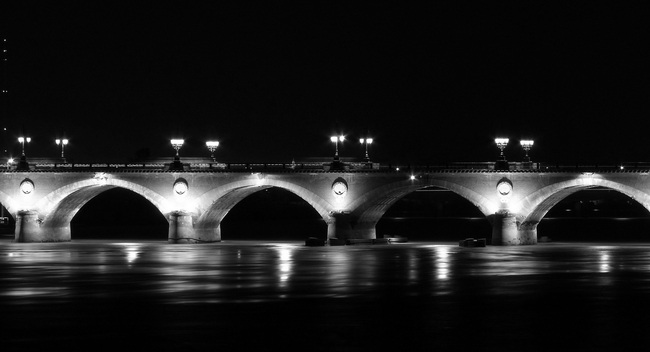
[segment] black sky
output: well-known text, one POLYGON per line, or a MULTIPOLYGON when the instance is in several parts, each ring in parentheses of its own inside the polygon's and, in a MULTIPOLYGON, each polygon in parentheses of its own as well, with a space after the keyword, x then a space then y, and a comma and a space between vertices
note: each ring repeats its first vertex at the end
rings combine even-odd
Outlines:
POLYGON ((535 139, 531 155, 534 161, 568 162, 650 161, 647 145, 649 30, 641 8, 587 3, 572 6, 522 2, 444 6, 421 6, 311 2, 307 5, 276 3, 248 3, 228 7, 189 2, 112 2, 62 1, 52 4, 15 3, 2 9, 3 37, 8 39, 7 96, 1 119, 12 155, 21 152, 15 139, 23 130, 33 138, 28 156, 57 156, 54 139, 64 133, 71 141, 65 154, 76 161, 126 161, 142 148, 149 148, 152 156, 172 157, 169 139, 180 135, 187 140, 181 156, 209 156, 203 142, 209 138, 221 141, 216 158, 226 162, 289 162, 294 158, 334 155, 329 136, 338 128, 352 140, 341 146, 341 156, 363 156, 357 139, 368 129, 376 140, 369 151, 374 161, 422 163, 495 160, 499 153, 492 140, 499 135, 512 139, 505 155, 514 162, 523 159, 519 139, 535 139))

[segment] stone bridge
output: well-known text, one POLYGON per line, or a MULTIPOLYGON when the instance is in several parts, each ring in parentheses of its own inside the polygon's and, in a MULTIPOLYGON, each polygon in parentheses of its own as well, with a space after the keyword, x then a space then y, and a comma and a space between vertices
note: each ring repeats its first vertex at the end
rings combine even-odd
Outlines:
POLYGON ((270 187, 280 187, 297 195, 311 205, 328 225, 327 237, 342 239, 376 239, 375 226, 389 207, 401 198, 416 190, 428 187, 438 187, 452 191, 474 204, 489 220, 493 227, 492 245, 520 245, 537 243, 537 225, 549 210, 562 199, 575 192, 593 187, 603 187, 618 191, 632 198, 650 210, 650 178, 648 170, 539 170, 449 169, 410 168, 406 170, 386 169, 344 169, 340 170, 255 167, 180 170, 134 169, 106 166, 100 168, 72 169, 54 168, 4 171, 0 179, 0 201, 16 221, 15 242, 71 241, 71 219, 89 200, 108 189, 119 187, 133 191, 148 200, 169 220, 169 243, 217 242, 221 240, 220 222, 236 204, 251 194, 270 187))

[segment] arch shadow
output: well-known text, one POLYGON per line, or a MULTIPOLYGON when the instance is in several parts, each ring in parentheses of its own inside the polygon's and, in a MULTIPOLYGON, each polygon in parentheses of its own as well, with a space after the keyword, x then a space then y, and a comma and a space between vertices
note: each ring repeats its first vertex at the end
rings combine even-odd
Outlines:
POLYGON ((264 240, 303 241, 309 237, 325 237, 327 230, 327 225, 320 215, 305 201, 291 192, 277 187, 267 187, 248 195, 231 208, 219 224, 222 232, 223 240, 264 240))
POLYGON ((71 237, 73 240, 92 239, 125 240, 168 240, 169 221, 150 202, 134 192, 120 187, 107 187, 84 204, 70 220, 71 237))
POLYGON ((369 192, 360 197, 350 205, 350 209, 353 209, 350 218, 350 233, 353 238, 376 238, 376 225, 381 218, 390 207, 405 196, 418 190, 429 187, 437 187, 451 191, 465 199, 478 208, 483 215, 487 216, 493 213, 497 207, 496 205, 478 193, 468 188, 452 182, 428 178, 412 181, 409 180, 397 182, 380 187, 369 192))
POLYGON ((519 202, 520 223, 526 226, 536 226, 552 207, 573 193, 595 187, 601 187, 617 191, 627 196, 641 204, 644 208, 650 212, 650 195, 635 188, 620 183, 598 178, 588 177, 561 182, 545 187, 531 194, 519 202))
POLYGON ((231 209, 248 196, 256 192, 272 187, 281 188, 294 194, 306 202, 327 222, 329 218, 329 209, 331 209, 331 205, 319 196, 305 188, 290 182, 280 180, 269 177, 261 179, 253 177, 248 178, 222 185, 201 195, 196 201, 198 213, 201 214, 196 222, 195 229, 200 237, 221 240, 221 222, 231 209))
POLYGON ((456 241, 469 237, 490 239, 491 235, 491 226, 489 220, 478 208, 459 195, 446 189, 434 187, 426 187, 406 195, 391 206, 378 221, 376 225, 376 233, 378 237, 396 235, 407 237, 411 240, 438 241, 456 241))

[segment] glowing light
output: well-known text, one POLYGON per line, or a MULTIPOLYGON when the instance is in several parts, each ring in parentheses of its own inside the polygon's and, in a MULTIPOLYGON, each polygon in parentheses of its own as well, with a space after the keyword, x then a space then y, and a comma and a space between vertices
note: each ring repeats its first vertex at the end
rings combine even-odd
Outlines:
POLYGON ((292 259, 292 254, 296 247, 289 245, 280 245, 276 248, 278 251, 279 258, 278 269, 278 274, 281 287, 285 287, 290 277, 291 277, 293 264, 292 259))
POLYGON ((176 151, 176 157, 178 157, 180 148, 182 147, 184 143, 184 139, 171 139, 171 144, 176 151))
POLYGON ((183 180, 178 180, 174 183, 173 188, 174 192, 178 195, 184 195, 188 191, 188 187, 187 183, 183 180))
POLYGON ((599 259, 599 271, 603 273, 609 272, 611 270, 610 263, 610 256, 608 252, 604 251, 599 251, 600 256, 599 259))
POLYGON ((254 173, 252 174, 255 178, 255 185, 259 187, 264 185, 264 176, 260 173, 254 173))
POLYGON ((341 199, 345 197, 347 195, 348 189, 347 185, 343 182, 340 181, 336 182, 332 185, 332 191, 336 199, 341 199))
POLYGON ((509 195, 510 194, 512 190, 512 186, 507 182, 502 182, 498 184, 497 189, 500 195, 505 196, 509 195))
POLYGON ((417 178, 413 175, 411 175, 410 178, 410 180, 414 180, 417 178))
POLYGON ((507 203, 512 194, 513 188, 511 181, 506 178, 502 178, 497 184, 496 189, 502 203, 507 203))
POLYGON ((108 180, 108 176, 106 173, 102 172, 96 172, 94 175, 93 179, 99 183, 104 185, 107 184, 108 180))
POLYGON ((438 246, 440 247, 435 247, 436 251, 436 277, 441 280, 448 280, 450 271, 449 256, 450 256, 449 251, 449 247, 445 246, 438 246))
POLYGON ((33 182, 30 180, 26 179, 21 182, 20 187, 21 192, 26 195, 31 195, 35 188, 33 182))
POLYGON ((116 245, 123 246, 124 246, 123 251, 126 252, 126 259, 127 263, 131 264, 133 262, 139 257, 140 252, 139 250, 141 246, 139 244, 133 243, 116 243, 116 245))
POLYGON ((214 153, 214 152, 219 145, 219 142, 217 141, 208 141, 207 140, 206 145, 208 149, 211 153, 211 157, 215 162, 214 153))
POLYGON ((507 160, 505 159, 504 150, 507 145, 509 141, 509 139, 507 138, 495 138, 495 142, 500 150, 500 159, 503 161, 507 160))
POLYGON ((373 140, 373 138, 360 138, 359 140, 361 144, 365 144, 365 162, 369 162, 370 161, 368 151, 368 145, 372 144, 373 140))
POLYGON ((529 162, 531 161, 529 156, 528 153, 532 146, 533 146, 534 142, 533 140, 521 140, 520 143, 522 147, 525 151, 525 155, 524 160, 525 162, 529 162))

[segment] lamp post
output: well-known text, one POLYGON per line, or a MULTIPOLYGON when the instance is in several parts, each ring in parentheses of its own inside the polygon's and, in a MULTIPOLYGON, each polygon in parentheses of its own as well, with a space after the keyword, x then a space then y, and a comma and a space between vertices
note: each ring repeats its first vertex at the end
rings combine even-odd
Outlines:
POLYGON ((207 140, 206 145, 208 149, 211 153, 211 157, 213 160, 213 162, 216 162, 214 155, 214 152, 219 145, 219 142, 217 141, 208 141, 207 140))
POLYGON ((21 143, 22 147, 22 154, 19 162, 17 168, 19 170, 28 170, 29 168, 28 161, 27 163, 25 152, 25 143, 29 143, 32 139, 29 137, 19 137, 17 142, 21 143))
POLYGON ((22 146, 22 156, 24 159, 25 155, 25 143, 27 143, 31 142, 31 138, 29 137, 18 137, 19 144, 20 142, 22 146))
POLYGON ((183 169, 181 161, 180 162, 179 151, 180 149, 184 143, 184 139, 171 139, 171 143, 172 147, 176 150, 176 154, 173 162, 171 166, 172 171, 173 170, 181 170, 183 169))
POLYGON ((367 163, 371 162, 370 161, 368 151, 368 146, 373 143, 373 138, 361 138, 359 140, 361 144, 365 144, 365 156, 364 161, 367 163))
POLYGON ((521 140, 520 143, 522 147, 525 151, 525 155, 524 162, 531 162, 531 160, 528 154, 529 151, 532 147, 534 143, 534 141, 532 140, 521 140))
POLYGON ((500 157, 497 161, 495 165, 495 169, 500 170, 507 170, 509 169, 507 161, 504 154, 504 150, 510 140, 507 138, 497 138, 496 137, 495 142, 500 150, 500 157))
POLYGON ((339 161, 338 142, 343 142, 345 139, 346 138, 342 135, 338 136, 333 136, 329 139, 335 144, 335 151, 334 162, 339 162, 339 161))
POLYGON ((495 142, 500 150, 500 160, 505 160, 504 150, 507 145, 509 141, 509 139, 507 138, 497 138, 496 137, 495 142))
POLYGON ((67 145, 69 141, 68 140, 68 139, 63 138, 65 139, 55 139, 55 143, 58 145, 61 145, 61 157, 64 163, 66 162, 64 154, 64 149, 66 144, 67 145))

